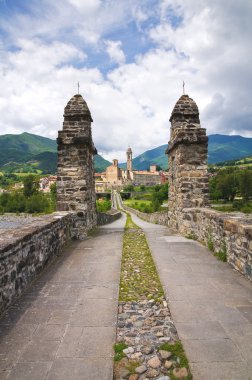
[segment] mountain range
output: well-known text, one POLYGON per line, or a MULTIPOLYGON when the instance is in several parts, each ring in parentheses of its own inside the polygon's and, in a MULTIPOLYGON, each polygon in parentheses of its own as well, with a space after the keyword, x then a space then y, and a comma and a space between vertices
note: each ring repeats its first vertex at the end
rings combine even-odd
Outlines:
MULTIPOLYGON (((22 172, 55 173, 57 164, 57 142, 54 140, 25 132, 19 135, 13 135, 9 134, 0 136, 0 171, 7 172, 22 172)), ((96 172, 103 172, 111 163, 99 155, 96 155, 94 162, 96 172)))
MULTIPOLYGON (((13 135, 9 134, 0 136, 0 171, 7 172, 22 172, 55 173, 57 161, 57 145, 55 140, 32 134, 26 132, 19 135, 13 135)), ((240 136, 231 136, 215 134, 209 136, 208 155, 208 163, 215 163, 238 159, 252 155, 252 138, 247 138, 240 136)), ((133 168, 137 170, 144 170, 149 169, 150 164, 154 163, 166 170, 168 161, 165 152, 167 144, 149 150, 146 151, 133 159, 133 168)), ((103 172, 111 163, 98 154, 95 157, 95 168, 96 172, 103 172)), ((125 167, 126 163, 122 163, 119 167, 125 167)))
MULTIPOLYGON (((252 155, 252 138, 248 138, 237 135, 230 136, 228 135, 213 134, 208 136, 208 164, 213 164, 221 162, 225 162, 230 160, 234 160, 250 156, 252 155)), ((133 168, 137 170, 144 170, 149 169, 150 164, 154 163, 158 165, 163 169, 167 169, 168 165, 168 159, 165 153, 165 151, 169 145, 165 144, 156 148, 146 151, 133 159, 133 168)), ((126 162, 120 165, 126 168, 126 162)))

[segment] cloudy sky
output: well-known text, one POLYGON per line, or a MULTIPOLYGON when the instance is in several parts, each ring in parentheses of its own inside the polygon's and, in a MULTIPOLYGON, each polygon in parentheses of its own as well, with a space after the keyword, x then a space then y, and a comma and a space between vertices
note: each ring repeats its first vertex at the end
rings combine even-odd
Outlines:
POLYGON ((0 0, 0 134, 28 132, 54 138, 62 127, 64 105, 77 91, 77 82, 80 81, 80 91, 87 102, 93 117, 93 137, 99 152, 106 158, 124 160, 128 144, 132 147, 134 157, 144 151, 166 143, 169 139, 169 117, 176 101, 182 94, 182 81, 186 82, 186 92, 195 100, 199 107, 202 127, 207 128, 207 133, 239 134, 252 137, 252 0, 36 0, 0 0))

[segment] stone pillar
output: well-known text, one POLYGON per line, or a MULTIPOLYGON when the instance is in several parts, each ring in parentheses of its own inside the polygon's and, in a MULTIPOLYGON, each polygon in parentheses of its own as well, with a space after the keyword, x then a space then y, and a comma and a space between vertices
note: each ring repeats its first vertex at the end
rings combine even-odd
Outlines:
POLYGON ((58 147, 57 191, 57 211, 71 211, 76 213, 76 223, 73 229, 73 237, 78 238, 84 238, 89 230, 96 226, 96 216, 94 170, 93 155, 97 153, 92 141, 91 122, 93 121, 87 104, 80 94, 72 97, 65 107, 64 114, 63 130, 58 132, 58 137, 57 141, 58 147))
POLYGON ((187 211, 188 208, 201 207, 205 207, 209 205, 209 192, 207 166, 207 156, 208 138, 206 135, 206 129, 201 128, 198 108, 195 102, 187 95, 182 95, 175 105, 170 118, 171 126, 170 140, 167 151, 169 158, 169 197, 168 201, 169 213, 169 226, 183 233, 190 230, 190 223, 187 211))

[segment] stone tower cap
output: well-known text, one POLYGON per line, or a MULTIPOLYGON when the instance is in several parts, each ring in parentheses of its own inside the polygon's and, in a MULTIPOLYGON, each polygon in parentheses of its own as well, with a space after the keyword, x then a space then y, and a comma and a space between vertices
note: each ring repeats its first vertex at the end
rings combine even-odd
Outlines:
POLYGON ((187 95, 182 95, 179 99, 175 105, 173 110, 169 121, 171 122, 172 120, 175 116, 177 117, 182 116, 184 119, 184 117, 193 116, 195 120, 199 118, 199 112, 198 107, 194 100, 192 99, 187 95))
POLYGON ((73 117, 78 115, 79 116, 83 116, 88 119, 88 120, 93 121, 91 115, 91 114, 86 102, 80 94, 76 94, 70 99, 66 106, 64 110, 64 117, 73 117))
POLYGON ((127 153, 132 153, 132 149, 129 147, 128 146, 127 153))

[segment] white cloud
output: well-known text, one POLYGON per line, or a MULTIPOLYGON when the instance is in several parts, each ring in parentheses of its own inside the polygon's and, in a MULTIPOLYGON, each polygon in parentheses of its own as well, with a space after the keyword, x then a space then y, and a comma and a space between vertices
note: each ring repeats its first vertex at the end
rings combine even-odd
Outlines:
POLYGON ((77 81, 81 83, 81 92, 88 104, 94 120, 93 133, 95 144, 107 157, 125 160, 125 151, 130 144, 135 155, 167 142, 169 138, 169 119, 173 106, 182 93, 182 81, 186 82, 186 91, 198 103, 202 126, 207 128, 208 133, 239 133, 245 136, 252 136, 252 125, 251 84, 252 46, 250 40, 252 33, 252 3, 248 0, 242 2, 217 0, 159 0, 154 7, 152 2, 133 1, 116 0, 87 0, 66 0, 58 2, 32 0, 30 14, 14 14, 11 20, 0 18, 1 24, 7 36, 6 42, 0 44, 0 112, 0 133, 20 133, 25 131, 55 138, 58 130, 62 128, 63 110, 67 102, 77 91, 77 81), (144 53, 139 53, 136 39, 127 42, 136 55, 132 63, 125 64, 126 44, 122 36, 134 21, 140 37, 150 44, 144 53), (119 66, 107 73, 102 73, 89 55, 90 43, 94 50, 100 51, 105 48, 109 59, 119 66))
POLYGON ((111 60, 112 61, 120 65, 120 64, 124 64, 125 60, 125 56, 123 51, 122 49, 122 45, 121 41, 114 41, 108 40, 106 41, 105 42, 106 50, 111 60))
POLYGON ((77 10, 82 12, 85 14, 89 13, 93 13, 97 11, 101 5, 101 0, 84 0, 86 1, 80 0, 68 0, 68 2, 78 9, 77 10))

